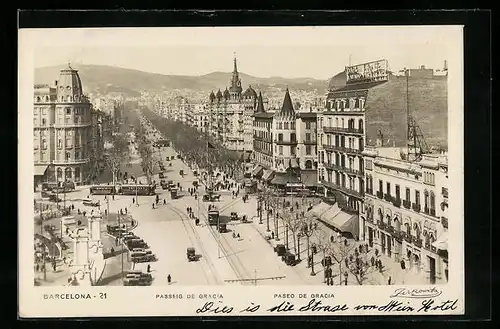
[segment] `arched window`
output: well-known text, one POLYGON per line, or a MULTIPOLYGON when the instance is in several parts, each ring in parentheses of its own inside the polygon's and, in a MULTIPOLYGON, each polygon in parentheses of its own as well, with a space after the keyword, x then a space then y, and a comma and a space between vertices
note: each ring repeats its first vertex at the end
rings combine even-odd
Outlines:
POLYGON ((381 209, 379 207, 378 212, 378 221, 376 222, 383 222, 383 214, 381 209))
POLYGON ((38 95, 36 98, 36 102, 40 102, 41 100, 41 99, 38 95))
POLYGON ((411 227, 409 223, 406 223, 404 224, 406 233, 408 236, 411 236, 411 227))
POLYGON ((363 130, 363 120, 361 119, 359 119, 358 124, 359 130, 363 130))
POLYGON ((312 162, 311 160, 307 160, 305 164, 305 168, 308 169, 312 169, 312 162))
POLYGON ((344 128, 344 118, 342 118, 341 121, 341 128, 344 128))
POLYGON ((65 179, 71 179, 72 177, 72 173, 71 168, 66 168, 65 171, 65 179))
POLYGON ((426 189, 424 192, 424 209, 428 209, 429 201, 429 193, 426 189))
POLYGON ((396 217, 394 217, 393 220, 393 227, 395 228, 396 232, 399 232, 401 229, 401 224, 398 218, 396 217))
POLYGON ((435 210, 435 195, 433 191, 431 191, 430 194, 430 208, 431 210, 435 210))
POLYGON ((80 169, 78 166, 76 169, 75 167, 75 172, 74 177, 75 175, 75 181, 80 181, 80 169))
POLYGON ((415 232, 415 236, 418 238, 420 238, 420 228, 418 224, 416 223, 413 224, 413 229, 415 232))
POLYGON ((63 170, 61 168, 57 168, 57 176, 58 180, 61 179, 62 179, 63 170))
POLYGON ((47 149, 47 140, 46 139, 42 139, 42 149, 47 149))

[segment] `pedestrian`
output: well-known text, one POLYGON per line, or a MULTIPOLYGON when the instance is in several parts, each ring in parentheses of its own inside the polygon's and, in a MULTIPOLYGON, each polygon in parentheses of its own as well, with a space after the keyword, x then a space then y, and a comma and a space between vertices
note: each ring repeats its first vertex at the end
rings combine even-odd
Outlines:
POLYGON ((74 211, 75 207, 73 203, 71 206, 73 211, 74 211))
POLYGON ((238 232, 237 237, 239 240, 240 238, 240 234, 238 232))
POLYGON ((151 267, 149 263, 147 267, 147 272, 150 273, 151 271, 151 267))
POLYGON ((170 285, 171 283, 171 276, 172 275, 168 274, 167 279, 168 284, 170 285))
POLYGON ((112 196, 112 200, 114 201, 114 193, 112 196))
POLYGON ((272 240, 273 239, 275 238, 275 234, 273 230, 271 233, 272 240))
POLYGON ((128 210, 125 206, 125 214, 128 214, 128 210))
POLYGON ((152 209, 155 209, 155 205, 156 204, 152 203, 152 209))
POLYGON ((77 223, 79 227, 82 223, 81 219, 80 221, 79 219, 77 223))
POLYGON ((119 242, 118 241, 118 237, 116 237, 115 240, 115 245, 118 246, 119 242))
POLYGON ((40 266, 37 262, 36 267, 36 272, 38 272, 40 268, 40 266))
POLYGON ((113 247, 111 247, 111 251, 110 249, 112 255, 114 255, 115 251, 113 247))
POLYGON ((163 199, 163 204, 166 205, 166 199, 163 199))
POLYGON ((392 280, 391 276, 389 276, 388 281, 388 285, 391 285, 391 280, 392 280))
POLYGON ((132 202, 133 200, 133 204, 135 204, 135 198, 133 198, 132 202))

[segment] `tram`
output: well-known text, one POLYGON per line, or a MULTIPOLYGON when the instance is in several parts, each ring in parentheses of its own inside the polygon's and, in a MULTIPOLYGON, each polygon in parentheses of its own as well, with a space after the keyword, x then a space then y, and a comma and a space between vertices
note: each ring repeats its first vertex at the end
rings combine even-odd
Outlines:
POLYGON ((116 193, 116 189, 115 186, 111 185, 96 185, 90 187, 90 194, 95 195, 107 195, 114 194, 116 193))
POLYGON ((155 184, 143 185, 132 184, 130 185, 122 185, 120 190, 120 194, 125 195, 154 195, 156 194, 155 189, 155 184))

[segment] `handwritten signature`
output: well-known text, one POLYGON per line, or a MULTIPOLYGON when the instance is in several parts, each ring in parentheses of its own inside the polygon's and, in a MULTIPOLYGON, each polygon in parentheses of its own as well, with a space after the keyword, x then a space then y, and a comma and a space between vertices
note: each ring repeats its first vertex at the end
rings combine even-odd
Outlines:
POLYGON ((441 295, 442 293, 443 292, 435 287, 431 287, 429 288, 414 288, 410 289, 406 288, 400 288, 396 289, 392 295, 389 296, 392 298, 433 298, 441 295))

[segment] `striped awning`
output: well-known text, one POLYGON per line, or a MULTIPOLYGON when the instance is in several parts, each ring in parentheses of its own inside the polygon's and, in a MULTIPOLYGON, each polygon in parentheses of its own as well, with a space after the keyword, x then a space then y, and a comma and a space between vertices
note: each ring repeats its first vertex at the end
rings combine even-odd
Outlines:
POLYGON ((34 176, 43 176, 45 173, 48 167, 48 165, 35 165, 34 176))
POLYGON ((266 171, 265 169, 262 177, 262 180, 267 181, 271 180, 273 178, 274 172, 275 171, 271 170, 266 169, 266 171))
POLYGON ((252 174, 252 176, 256 176, 260 174, 263 170, 263 167, 259 165, 258 165, 253 169, 252 174))

